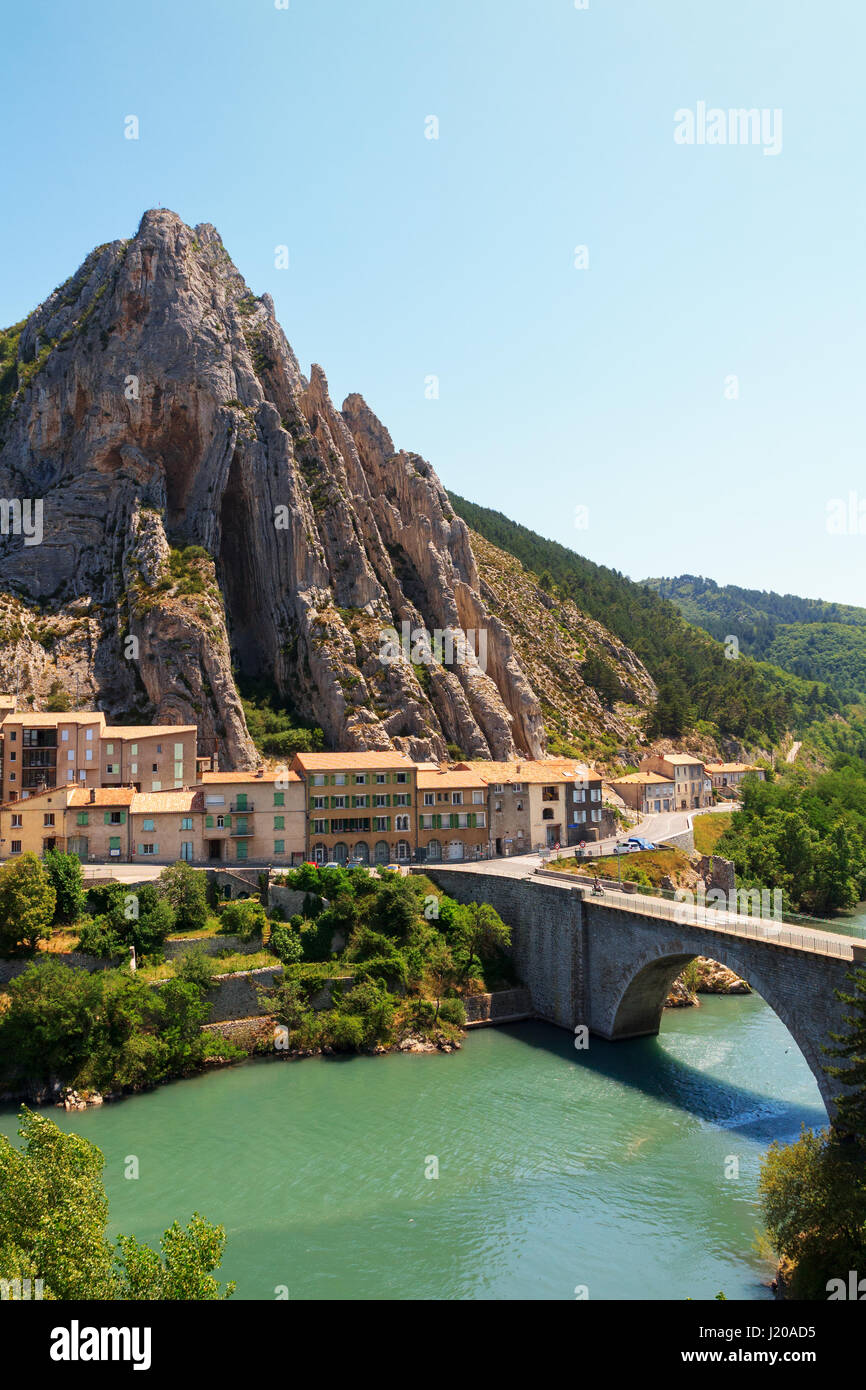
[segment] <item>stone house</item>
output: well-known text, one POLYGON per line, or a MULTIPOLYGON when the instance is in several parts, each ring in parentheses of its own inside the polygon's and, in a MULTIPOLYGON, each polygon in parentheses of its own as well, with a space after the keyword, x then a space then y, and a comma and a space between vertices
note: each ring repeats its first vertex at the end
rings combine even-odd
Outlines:
POLYGON ((296 753, 290 768, 303 780, 307 806, 306 857, 318 863, 358 861, 365 864, 410 861, 416 846, 416 765, 406 756, 393 750, 347 753, 296 753))

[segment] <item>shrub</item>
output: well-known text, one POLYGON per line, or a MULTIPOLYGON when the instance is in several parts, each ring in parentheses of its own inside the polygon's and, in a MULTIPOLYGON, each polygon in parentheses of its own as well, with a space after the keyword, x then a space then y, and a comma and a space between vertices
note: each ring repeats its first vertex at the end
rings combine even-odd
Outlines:
POLYGON ((221 933, 237 935, 244 940, 249 940, 256 936, 261 936, 268 919, 262 904, 253 898, 226 903, 221 913, 220 928, 221 933))
POLYGON ((77 922, 84 910, 86 898, 83 886, 81 863, 77 855, 64 853, 55 849, 46 852, 43 858, 43 864, 49 880, 55 892, 56 899, 53 919, 55 923, 69 924, 77 922))
POLYGON ((196 948, 182 954, 177 961, 175 968, 175 973, 177 978, 198 986, 203 991, 208 990, 212 985, 215 973, 215 967, 212 959, 202 948, 196 948))
POLYGON ((272 929, 270 939, 270 946, 274 953, 284 965, 297 964, 303 957, 303 943, 299 932, 293 930, 282 924, 276 924, 272 929))
POLYGON ((439 1011, 439 1017, 441 1021, 461 1027, 465 1026, 466 1018, 465 1008, 461 1000, 456 998, 447 998, 441 1001, 439 1011))

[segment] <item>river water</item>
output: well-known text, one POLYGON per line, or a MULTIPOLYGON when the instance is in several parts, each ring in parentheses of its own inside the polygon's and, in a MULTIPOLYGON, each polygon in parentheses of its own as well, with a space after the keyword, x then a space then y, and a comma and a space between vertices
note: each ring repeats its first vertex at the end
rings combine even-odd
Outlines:
MULTIPOLYGON (((760 1223, 755 1193, 759 1162, 771 1140, 795 1138, 802 1122, 818 1128, 827 1120, 815 1081, 786 1029, 759 997, 704 997, 700 1008, 666 1011, 659 1037, 609 1044, 593 1038, 588 1052, 575 1051, 570 1035, 540 1022, 473 1031, 459 1053, 252 1061, 86 1112, 49 1111, 64 1129, 79 1132, 103 1149, 113 1231, 129 1231, 155 1245, 163 1228, 197 1210, 228 1231, 222 1277, 238 1280, 237 1299, 273 1299, 283 1287, 291 1299, 572 1298, 585 1285, 591 1298, 733 1298, 766 1299, 773 1265, 753 1247, 760 1223), (138 1158, 139 1178, 123 1177, 131 1156, 138 1158), (734 1158, 740 1176, 724 1176, 734 1158)), ((15 1134, 14 1109, 0 1110, 0 1133, 15 1134)))

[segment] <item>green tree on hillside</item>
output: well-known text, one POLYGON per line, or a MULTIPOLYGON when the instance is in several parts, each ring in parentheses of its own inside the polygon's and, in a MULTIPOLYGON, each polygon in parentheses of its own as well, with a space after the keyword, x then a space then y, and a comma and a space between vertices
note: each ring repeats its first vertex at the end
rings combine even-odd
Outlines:
POLYGON ((56 896, 54 919, 54 924, 75 924, 84 911, 86 896, 83 885, 81 862, 77 855, 64 853, 56 848, 46 852, 43 858, 43 864, 56 896))
POLYGON ((199 931, 206 925, 208 913, 206 894, 205 874, 182 860, 161 870, 158 882, 158 892, 170 905, 175 915, 175 928, 179 931, 199 931))

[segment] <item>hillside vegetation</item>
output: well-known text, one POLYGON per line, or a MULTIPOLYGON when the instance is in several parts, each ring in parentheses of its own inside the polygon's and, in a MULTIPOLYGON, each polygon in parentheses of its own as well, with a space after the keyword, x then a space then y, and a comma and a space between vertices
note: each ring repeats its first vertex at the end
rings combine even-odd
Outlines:
POLYGON ((866 694, 866 609, 846 605, 718 584, 712 580, 688 574, 673 578, 651 578, 645 582, 661 596, 672 601, 689 622, 698 625, 719 641, 735 635, 743 653, 772 663, 797 676, 813 681, 826 682, 844 701, 862 700, 866 694))
POLYGON ((595 564, 559 543, 544 538, 499 513, 449 493, 454 510, 485 540, 518 558, 547 591, 571 600, 583 613, 601 623, 641 659, 658 688, 660 697, 646 727, 649 737, 677 737, 689 728, 756 748, 778 745, 787 730, 800 729, 841 711, 843 701, 829 685, 811 682, 745 656, 728 660, 722 644, 686 621, 676 605, 644 583, 634 582, 615 570, 595 564))

